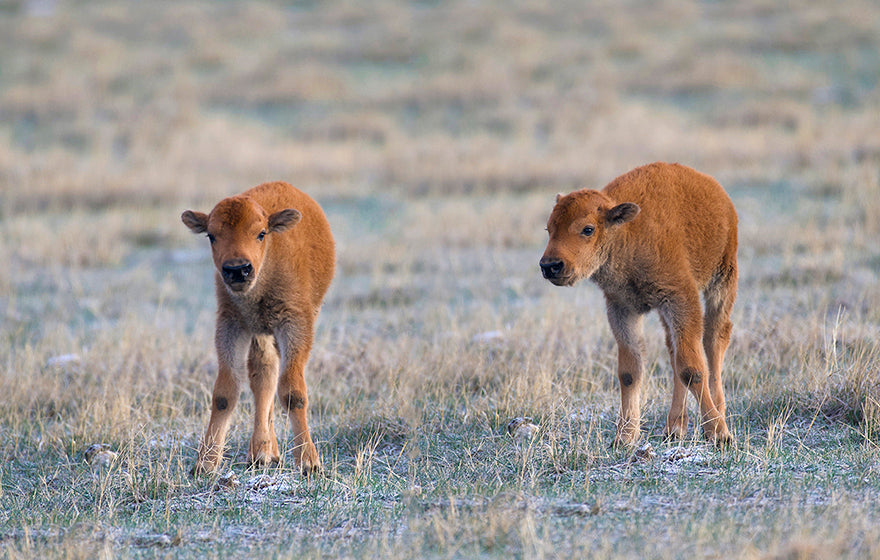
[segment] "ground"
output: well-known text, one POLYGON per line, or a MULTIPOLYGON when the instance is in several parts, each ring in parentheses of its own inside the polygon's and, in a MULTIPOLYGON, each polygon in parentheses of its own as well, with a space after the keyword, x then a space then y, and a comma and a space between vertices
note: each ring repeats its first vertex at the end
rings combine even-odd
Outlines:
MULTIPOLYGON (((337 3, 0 1, 0 374, 0 551, 7 558, 591 557, 878 558, 880 554, 880 93, 880 10, 873 2, 603 3, 413 2, 337 3), (542 280, 538 266, 556 193, 603 185, 631 167, 658 160, 682 162, 719 178, 740 212, 740 287, 724 378, 735 447, 718 452, 693 433, 683 443, 659 438, 671 396, 670 370, 657 317, 647 320, 644 447, 637 451, 611 448, 618 403, 614 345, 597 287, 556 288, 542 280), (225 469, 217 476, 189 476, 207 419, 214 373, 212 264, 207 239, 190 234, 178 217, 187 208, 207 210, 219 199, 267 180, 288 180, 323 204, 338 242, 338 273, 324 306, 308 373, 313 433, 327 476, 307 481, 288 463, 253 471, 245 465, 252 399, 246 394, 231 427, 225 469), (531 428, 509 434, 508 424, 519 417, 531 428)), ((279 411, 275 420, 283 448, 293 438, 279 411)))

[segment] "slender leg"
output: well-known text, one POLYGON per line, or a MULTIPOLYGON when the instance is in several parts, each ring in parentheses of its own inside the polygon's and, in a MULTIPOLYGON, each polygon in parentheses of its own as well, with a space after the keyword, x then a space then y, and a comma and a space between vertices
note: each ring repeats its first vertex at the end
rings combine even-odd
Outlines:
POLYGON ((687 388, 684 384, 680 376, 676 373, 675 364, 675 347, 672 335, 671 328, 661 314, 661 322, 664 328, 667 348, 670 359, 670 364, 673 370, 673 397, 664 432, 665 437, 672 439, 683 439, 687 436, 688 418, 688 414, 686 404, 687 388))
POLYGON ((218 319, 217 331, 215 337, 218 360, 218 375, 213 389, 211 415, 205 435, 201 445, 193 472, 197 473, 215 472, 222 459, 223 449, 230 420, 241 393, 241 383, 244 377, 245 363, 250 336, 218 319))
POLYGON ((710 285, 704 293, 705 305, 703 344, 707 359, 710 377, 709 378, 713 400, 721 415, 726 415, 726 405, 721 374, 725 353, 729 345, 732 326, 730 315, 736 296, 737 271, 734 263, 732 271, 716 282, 710 285))
POLYGON ((288 413, 294 437, 294 460, 304 474, 308 475, 321 471, 320 459, 310 435, 307 419, 308 402, 307 389, 304 376, 304 370, 312 344, 313 336, 313 318, 298 317, 296 323, 288 323, 278 328, 276 336, 281 353, 281 372, 277 387, 278 394, 282 407, 288 413))
MULTIPOLYGON (((708 370, 702 343, 702 316, 698 292, 694 288, 675 301, 671 301, 661 309, 661 313, 670 326, 675 350, 674 373, 696 398, 699 405, 703 430, 705 437, 719 445, 726 445, 733 441, 723 416, 715 406, 710 389, 708 370)), ((670 414, 677 412, 671 409, 670 414)))
POLYGON ((248 451, 248 459, 251 463, 262 464, 274 463, 280 461, 280 455, 273 420, 273 413, 279 370, 279 357, 273 336, 257 336, 252 340, 248 361, 248 371, 251 389, 254 395, 255 409, 253 432, 248 451))
POLYGON ((621 409, 614 445, 631 446, 640 438, 640 391, 643 378, 642 347, 642 316, 632 311, 608 302, 607 313, 610 325, 618 346, 618 376, 621 394, 621 409))

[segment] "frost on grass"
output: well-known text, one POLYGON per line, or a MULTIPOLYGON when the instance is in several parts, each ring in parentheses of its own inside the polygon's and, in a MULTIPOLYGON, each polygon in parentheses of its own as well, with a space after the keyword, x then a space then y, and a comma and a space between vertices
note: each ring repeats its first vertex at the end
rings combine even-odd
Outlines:
MULTIPOLYGON (((525 7, 502 3, 384 3, 374 12, 328 2, 296 7, 246 2, 218 11, 206 3, 132 3, 124 10, 58 8, 36 22, 28 10, 3 10, 9 32, 0 33, 0 110, 0 169, 0 257, 15 274, 0 274, 0 359, 5 371, 0 428, 2 545, 38 544, 19 557, 41 557, 54 542, 72 543, 65 557, 99 557, 76 548, 78 542, 161 549, 182 533, 181 557, 199 558, 216 549, 230 557, 253 557, 252 542, 283 544, 305 536, 319 543, 308 557, 417 557, 610 557, 714 557, 797 551, 784 535, 809 534, 821 556, 837 557, 821 540, 841 538, 850 556, 876 557, 880 396, 877 379, 880 290, 878 166, 877 5, 842 1, 829 8, 808 3, 713 3, 700 10, 648 4, 635 22, 626 4, 605 3, 574 21, 565 2, 525 7), (613 343, 596 288, 548 289, 536 268, 545 222, 555 192, 601 185, 635 164, 683 158, 721 178, 740 212, 741 277, 731 344, 724 370, 739 446, 723 454, 699 443, 668 444, 648 435, 651 446, 634 452, 609 448, 619 405, 613 343), (224 488, 214 491, 215 478, 190 479, 188 473, 210 406, 212 316, 210 258, 177 221, 183 202, 201 207, 260 179, 288 179, 322 198, 339 244, 339 274, 322 314, 312 360, 312 412, 335 478, 307 483, 291 472, 236 469, 224 488), (824 92, 818 106, 812 94, 833 81, 850 100, 824 92), (399 538, 426 511, 419 535, 399 538), (505 422, 515 415, 525 420, 506 434, 505 422), (79 447, 106 441, 85 459, 79 447), (461 22, 490 21, 479 33, 461 22), (131 99, 148 100, 137 112, 128 111, 131 99), (257 28, 262 41, 238 41, 257 28), (767 21, 781 31, 768 41, 767 21)), ((669 366, 663 339, 646 327, 646 409, 661 424, 669 392, 669 366)), ((241 434, 251 400, 243 399, 236 427, 241 434)))

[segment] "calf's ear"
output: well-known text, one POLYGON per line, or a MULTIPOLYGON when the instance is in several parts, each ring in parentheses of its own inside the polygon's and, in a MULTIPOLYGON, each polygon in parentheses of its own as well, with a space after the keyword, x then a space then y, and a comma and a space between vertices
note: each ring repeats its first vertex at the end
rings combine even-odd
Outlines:
POLYGON ((268 228, 269 232, 281 232, 291 228, 301 221, 302 215, 297 209, 285 209, 271 214, 268 219, 268 228))
POLYGON ((203 233, 207 230, 208 216, 204 213, 188 210, 182 213, 181 218, 182 222, 194 233, 203 233))
POLYGON ((622 203, 612 208, 606 212, 606 223, 613 225, 619 225, 630 221, 636 217, 640 211, 640 207, 636 204, 627 202, 628 203, 622 203))

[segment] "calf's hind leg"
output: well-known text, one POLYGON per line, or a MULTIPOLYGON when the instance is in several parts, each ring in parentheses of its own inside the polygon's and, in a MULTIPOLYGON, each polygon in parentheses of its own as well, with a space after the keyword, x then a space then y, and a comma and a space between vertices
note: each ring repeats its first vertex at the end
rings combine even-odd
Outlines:
POLYGON ((665 318, 661 314, 661 320, 665 333, 666 344, 670 360, 670 364, 673 370, 672 378, 673 382, 673 396, 664 431, 664 435, 668 438, 673 439, 684 439, 687 434, 688 422, 688 414, 686 405, 687 389, 680 376, 676 373, 675 362, 675 346, 672 333, 671 328, 665 318))
POLYGON ((729 345, 732 326, 730 315, 736 296, 737 272, 735 264, 732 271, 721 277, 710 285, 704 292, 705 308, 703 340, 703 344, 709 368, 709 378, 713 401, 723 417, 726 412, 726 405, 721 374, 725 353, 729 345))
POLYGON ((277 387, 278 395, 282 406, 288 413, 294 437, 294 448, 293 452, 296 465, 307 475, 319 472, 321 468, 319 456, 310 435, 307 419, 308 401, 304 370, 312 344, 313 334, 313 322, 305 320, 297 324, 288 324, 279 328, 277 336, 282 358, 281 371, 277 387))
MULTIPOLYGON (((733 441, 723 416, 715 405, 710 387, 708 369, 702 343, 703 324, 698 291, 695 287, 680 298, 661 308, 661 313, 668 324, 672 334, 675 353, 673 363, 674 373, 695 397, 699 405, 703 431, 706 438, 718 445, 726 445, 733 441)), ((674 406, 670 413, 675 413, 674 406)))
POLYGON ((273 413, 275 397, 279 373, 279 357, 275 345, 274 338, 270 336, 257 336, 252 340, 248 360, 248 372, 251 390, 254 396, 255 410, 253 432, 248 451, 248 461, 252 463, 263 464, 278 462, 280 458, 280 454, 273 422, 273 413))

